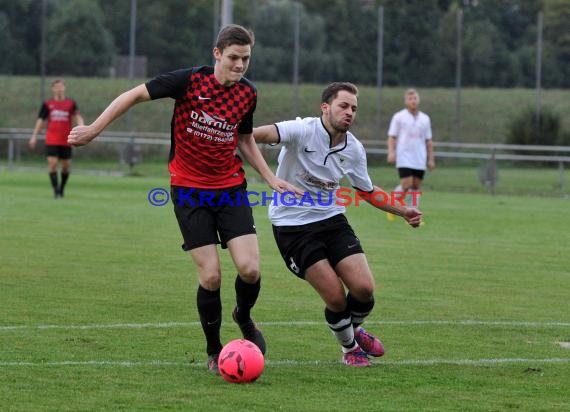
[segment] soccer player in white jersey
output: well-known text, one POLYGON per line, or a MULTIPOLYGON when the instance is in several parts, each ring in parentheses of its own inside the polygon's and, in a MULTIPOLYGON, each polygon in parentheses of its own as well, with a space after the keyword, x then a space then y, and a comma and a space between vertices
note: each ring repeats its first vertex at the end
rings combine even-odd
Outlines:
MULTIPOLYGON (((359 241, 344 215, 345 207, 339 204, 337 194, 341 180, 345 175, 353 187, 361 193, 387 195, 380 187, 373 185, 367 172, 366 153, 362 145, 349 130, 356 116, 358 91, 353 84, 336 82, 326 87, 322 94, 321 117, 292 120, 254 128, 254 137, 257 143, 282 144, 276 176, 300 188, 313 199, 313 204, 286 205, 273 201, 269 209, 269 216, 278 248, 289 270, 312 286, 326 303, 325 314, 326 321, 342 348, 344 364, 352 366, 368 366, 370 362, 368 356, 382 357, 384 350, 381 341, 363 329, 361 325, 374 307, 374 279, 359 241), (326 203, 318 200, 327 199, 326 203)), ((417 227, 421 221, 422 214, 418 209, 376 202, 376 207, 403 217, 410 225, 417 227)))
MULTIPOLYGON (((433 151, 431 123, 429 116, 419 110, 420 98, 418 92, 414 89, 408 89, 405 93, 405 104, 406 108, 396 113, 392 118, 388 132, 388 163, 396 164, 400 179, 400 184, 395 188, 395 192, 420 191, 426 168, 431 171, 435 168, 435 160, 433 151)), ((414 202, 413 206, 418 207, 420 194, 416 193, 413 197, 414 202)), ((406 205, 411 204, 412 198, 411 194, 406 197, 406 205)), ((388 214, 388 220, 394 220, 394 215, 388 214)))

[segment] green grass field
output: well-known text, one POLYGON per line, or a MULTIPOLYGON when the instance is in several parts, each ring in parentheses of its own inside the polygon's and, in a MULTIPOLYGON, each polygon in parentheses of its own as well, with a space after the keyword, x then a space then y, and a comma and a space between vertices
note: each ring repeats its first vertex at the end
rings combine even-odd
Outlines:
MULTIPOLYGON (((462 128, 458 142, 504 143, 507 123, 525 108, 535 106, 535 92, 530 89, 489 89, 467 88, 462 90, 462 128)), ((299 89, 299 113, 293 113, 293 87, 289 84, 257 82, 259 100, 255 115, 256 126, 301 116, 313 116, 319 113, 320 95, 325 85, 304 84, 299 89)), ((40 78, 30 76, 0 76, 0 86, 4 93, 4 98, 0 100, 0 127, 33 128, 40 105, 40 78)), ((389 121, 392 115, 403 107, 404 88, 386 87, 382 89, 381 130, 376 130, 376 116, 377 93, 375 88, 359 85, 360 91, 358 118, 353 130, 360 139, 385 139, 389 121)), ((68 95, 76 99, 87 122, 92 122, 116 96, 130 87, 127 79, 83 78, 66 78, 68 95)), ((430 115, 435 141, 454 140, 455 102, 455 90, 441 88, 419 89, 422 99, 421 109, 430 115)), ((133 109, 137 132, 169 132, 173 104, 170 98, 151 103, 140 105, 133 109)), ((542 90, 542 103, 561 115, 564 130, 570 130, 570 93, 566 90, 542 90)), ((112 124, 109 130, 128 131, 128 122, 125 116, 112 124)), ((49 89, 50 76, 46 84, 46 96, 50 96, 49 89)), ((145 79, 138 79, 135 84, 142 83, 145 79)))
MULTIPOLYGON (((558 167, 516 167, 508 165, 498 164, 498 180, 495 191, 499 195, 510 195, 570 198, 570 171, 567 166, 561 173, 558 167)), ((74 173, 103 175, 132 175, 142 177, 161 177, 168 180, 167 157, 167 151, 164 151, 162 160, 149 160, 145 158, 142 164, 137 165, 131 170, 128 165, 122 165, 115 161, 90 160, 90 152, 94 145, 75 150, 73 165, 74 173)), ((467 193, 490 193, 490 189, 482 184, 479 179, 479 168, 485 165, 484 160, 452 166, 442 164, 433 172, 428 173, 424 182, 424 188, 429 191, 467 193)), ((369 172, 374 182, 387 189, 391 189, 396 185, 398 180, 396 171, 392 165, 385 166, 371 166, 384 162, 379 162, 377 158, 369 157, 369 172)), ((14 170, 19 171, 44 171, 46 167, 44 157, 38 153, 32 157, 15 163, 14 170)), ((255 183, 260 181, 254 171, 246 165, 247 174, 249 181, 255 183)), ((0 171, 7 170, 7 162, 0 160, 0 171)), ((276 153, 270 154, 265 157, 269 159, 276 153)), ((274 168, 277 166, 270 161, 274 168)))
MULTIPOLYGON (((255 410, 326 411, 360 410, 367 411, 465 410, 474 411, 569 411, 570 350, 558 344, 570 341, 568 245, 570 241, 567 199, 490 195, 479 193, 450 193, 433 188, 425 192, 422 202, 426 225, 415 231, 401 222, 388 223, 384 214, 367 205, 349 209, 348 216, 361 239, 377 281, 377 305, 368 322, 368 329, 382 337, 388 353, 366 370, 349 369, 340 363, 340 351, 323 320, 323 305, 312 290, 286 270, 275 247, 264 207, 254 207, 261 247, 262 293, 254 314, 268 340, 265 373, 252 385, 231 385, 205 372, 204 341, 195 310, 196 279, 190 259, 180 249, 181 240, 171 207, 152 207, 147 200, 148 190, 169 185, 165 177, 97 177, 79 173, 72 175, 65 200, 53 200, 45 173, 0 172, 0 411, 174 410, 227 411, 255 410)), ((231 319, 234 274, 228 255, 222 252, 224 319, 222 334, 224 342, 240 336, 231 319)))

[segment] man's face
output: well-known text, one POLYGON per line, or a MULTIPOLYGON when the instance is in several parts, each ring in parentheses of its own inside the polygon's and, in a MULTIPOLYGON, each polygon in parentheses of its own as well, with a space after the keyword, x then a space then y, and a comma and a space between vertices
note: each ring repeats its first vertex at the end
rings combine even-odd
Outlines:
POLYGON ((341 90, 330 104, 322 103, 321 107, 323 114, 332 128, 337 131, 342 132, 347 132, 355 119, 357 110, 357 96, 347 91, 341 90))
POLYGON ((415 111, 418 109, 419 103, 419 97, 418 95, 414 93, 409 93, 411 94, 406 94, 405 99, 405 104, 408 110, 415 111))
POLYGON ((214 48, 214 55, 216 62, 216 76, 220 82, 225 85, 229 85, 240 81, 247 70, 250 61, 251 53, 251 45, 230 45, 223 50, 223 52, 216 48, 214 48))
POLYGON ((62 82, 58 82, 52 85, 52 93, 56 96, 61 96, 64 94, 65 90, 65 84, 62 82))

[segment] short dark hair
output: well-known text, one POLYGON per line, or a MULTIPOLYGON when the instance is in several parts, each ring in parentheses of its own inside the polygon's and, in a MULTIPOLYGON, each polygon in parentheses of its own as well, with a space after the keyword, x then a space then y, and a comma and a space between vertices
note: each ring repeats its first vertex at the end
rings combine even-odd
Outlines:
POLYGON ((326 87, 322 93, 321 99, 321 103, 325 103, 329 104, 336 98, 339 91, 346 91, 357 96, 358 96, 358 88, 353 84, 349 82, 333 82, 326 87))
POLYGON ((65 84, 64 80, 61 78, 57 78, 53 80, 51 86, 52 84, 52 88, 55 85, 60 83, 65 84))
POLYGON ((230 24, 225 26, 219 31, 215 47, 222 51, 227 47, 235 44, 244 46, 246 45, 250 45, 253 47, 255 41, 254 32, 242 26, 234 24, 230 24))

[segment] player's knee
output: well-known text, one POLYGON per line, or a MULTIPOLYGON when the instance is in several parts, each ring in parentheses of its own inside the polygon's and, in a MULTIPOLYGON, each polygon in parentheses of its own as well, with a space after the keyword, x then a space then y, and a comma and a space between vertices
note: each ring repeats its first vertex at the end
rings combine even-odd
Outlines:
POLYGON ((350 292, 358 301, 365 302, 369 301, 373 298, 374 294, 374 285, 368 282, 357 286, 351 289, 350 292))
POLYGON ((206 289, 209 290, 218 290, 221 286, 221 277, 219 276, 213 276, 209 277, 205 277, 201 278, 200 284, 206 289))
POLYGON ((240 265, 237 267, 240 278, 245 282, 251 284, 256 282, 260 278, 260 274, 259 265, 255 262, 250 262, 245 264, 240 265))
POLYGON ((333 294, 335 295, 330 295, 325 298, 326 307, 330 310, 334 312, 341 312, 345 310, 347 306, 346 297, 344 294, 333 294))
POLYGON ((205 289, 212 290, 216 290, 220 288, 221 284, 221 274, 219 269, 214 268, 210 270, 206 270, 202 267, 199 271, 199 282, 205 289))

